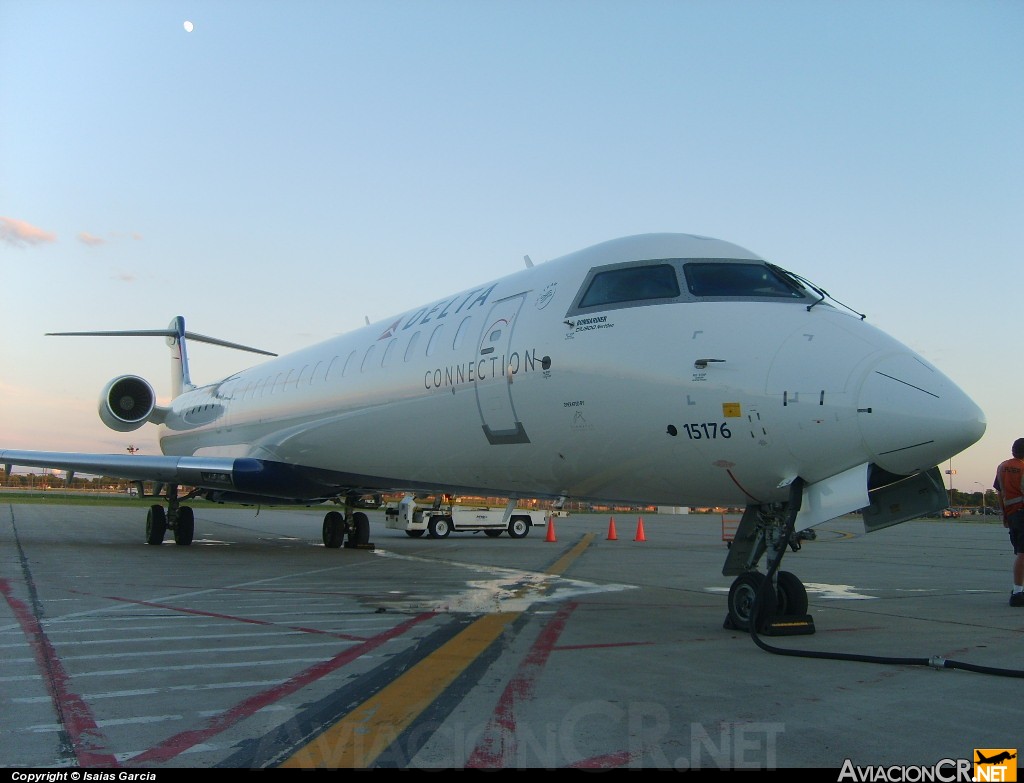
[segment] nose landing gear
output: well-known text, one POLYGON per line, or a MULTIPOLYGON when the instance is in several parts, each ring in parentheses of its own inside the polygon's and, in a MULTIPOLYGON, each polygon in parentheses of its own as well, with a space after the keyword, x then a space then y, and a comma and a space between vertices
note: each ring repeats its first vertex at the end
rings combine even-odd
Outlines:
POLYGON ((724 623, 726 629, 747 631, 769 635, 793 635, 814 633, 813 619, 807 614, 808 600, 805 586, 792 572, 777 570, 787 546, 796 551, 800 549, 800 540, 809 540, 810 536, 797 536, 792 529, 799 509, 803 483, 798 478, 791 487, 789 503, 768 505, 751 505, 746 508, 730 547, 722 574, 736 576, 729 590, 727 616, 724 623), (768 555, 768 573, 757 571, 758 562, 764 554, 768 555))

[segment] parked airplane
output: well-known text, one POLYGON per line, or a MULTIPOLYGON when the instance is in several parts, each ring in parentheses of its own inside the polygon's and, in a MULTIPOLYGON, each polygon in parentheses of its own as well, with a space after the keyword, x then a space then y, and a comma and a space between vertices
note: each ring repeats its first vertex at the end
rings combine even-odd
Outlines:
POLYGON ((976 763, 994 764, 998 764, 1011 759, 1016 758, 1016 752, 1002 751, 990 758, 982 754, 980 750, 975 750, 977 757, 976 763))
MULTIPOLYGON (((344 502, 344 510, 325 513, 322 538, 327 547, 368 545, 369 521, 356 502, 366 494, 388 492, 480 494, 524 498, 747 508, 722 573, 736 577, 729 594, 729 616, 737 627, 750 627, 755 597, 766 578, 757 565, 767 552, 772 573, 788 546, 799 547, 795 532, 859 509, 868 532, 946 507, 938 465, 977 441, 987 426, 980 408, 934 366, 805 279, 728 242, 686 234, 650 234, 612 240, 474 287, 206 385, 194 386, 189 377, 186 344, 190 340, 250 349, 188 332, 180 315, 164 330, 104 334, 165 336, 174 366, 171 403, 161 406, 149 381, 130 375, 113 378, 102 392, 99 411, 104 424, 122 433, 155 422, 164 457, 0 450, 0 464, 53 468, 158 482, 166 504, 148 508, 146 542, 160 545, 168 528, 179 545, 192 543, 195 514, 180 501, 193 497, 258 504, 344 502)), ((777 572, 772 608, 787 615, 807 612, 806 590, 791 572, 777 572)))

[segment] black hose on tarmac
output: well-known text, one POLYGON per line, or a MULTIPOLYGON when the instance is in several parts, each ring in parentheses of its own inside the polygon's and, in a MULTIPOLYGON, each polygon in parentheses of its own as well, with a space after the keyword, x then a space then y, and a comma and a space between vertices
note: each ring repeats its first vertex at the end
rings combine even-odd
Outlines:
MULTIPOLYGON (((997 676, 1020 678, 1024 678, 1024 671, 983 666, 949 660, 936 656, 929 658, 911 658, 864 655, 860 654, 781 648, 769 644, 762 639, 758 632, 757 623, 752 621, 750 625, 750 635, 756 645, 769 653, 788 656, 851 661, 892 665, 928 666, 940 669, 958 669, 997 676)), ((803 479, 797 477, 790 486, 788 512, 783 541, 789 542, 802 503, 803 479)), ((751 611, 751 618, 756 620, 758 606, 764 598, 763 593, 764 589, 773 589, 773 578, 781 563, 786 547, 782 547, 777 558, 768 563, 767 576, 756 596, 751 611)))

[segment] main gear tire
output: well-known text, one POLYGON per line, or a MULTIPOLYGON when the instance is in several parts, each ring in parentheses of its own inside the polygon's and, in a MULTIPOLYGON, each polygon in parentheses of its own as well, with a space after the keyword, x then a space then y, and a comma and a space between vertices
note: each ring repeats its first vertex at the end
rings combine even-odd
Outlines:
POLYGON ((325 515, 322 530, 322 539, 325 547, 330 548, 338 548, 342 546, 344 535, 344 517, 339 511, 330 511, 325 515))
POLYGON ((770 618, 774 616, 777 601, 775 591, 768 587, 763 589, 766 576, 760 572, 748 571, 737 577, 730 587, 728 599, 728 615, 733 626, 740 630, 749 631, 753 625, 756 630, 762 629, 770 618))
POLYGON ((151 505, 147 513, 146 526, 146 543, 150 545, 159 545, 163 543, 167 527, 166 513, 162 505, 151 505))
POLYGON ((797 616, 806 615, 808 610, 808 598, 805 586, 793 573, 786 571, 778 571, 777 576, 777 606, 776 610, 778 615, 797 616))

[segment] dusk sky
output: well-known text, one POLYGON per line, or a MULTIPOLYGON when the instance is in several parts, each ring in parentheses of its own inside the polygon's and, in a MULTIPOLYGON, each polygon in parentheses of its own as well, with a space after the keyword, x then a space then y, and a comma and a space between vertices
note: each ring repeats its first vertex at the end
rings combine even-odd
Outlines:
MULTIPOLYGON (((100 390, 116 374, 135 373, 150 379, 165 403, 170 389, 167 350, 160 340, 44 337, 50 331, 163 328, 178 313, 197 332, 284 353, 518 270, 528 254, 536 264, 615 237, 653 232, 689 232, 731 241, 811 280, 937 365, 981 405, 989 424, 983 440, 948 463, 956 490, 990 488, 996 465, 1024 432, 1024 364, 1010 350, 1024 267, 1024 5, 1020 0, 744 1, 734 0, 334 0, 321 2, 0 0, 0 448, 158 453, 155 426, 124 435, 104 428, 95 411, 100 390)), ((192 344, 192 380, 211 382, 254 362, 252 355, 192 344)))

